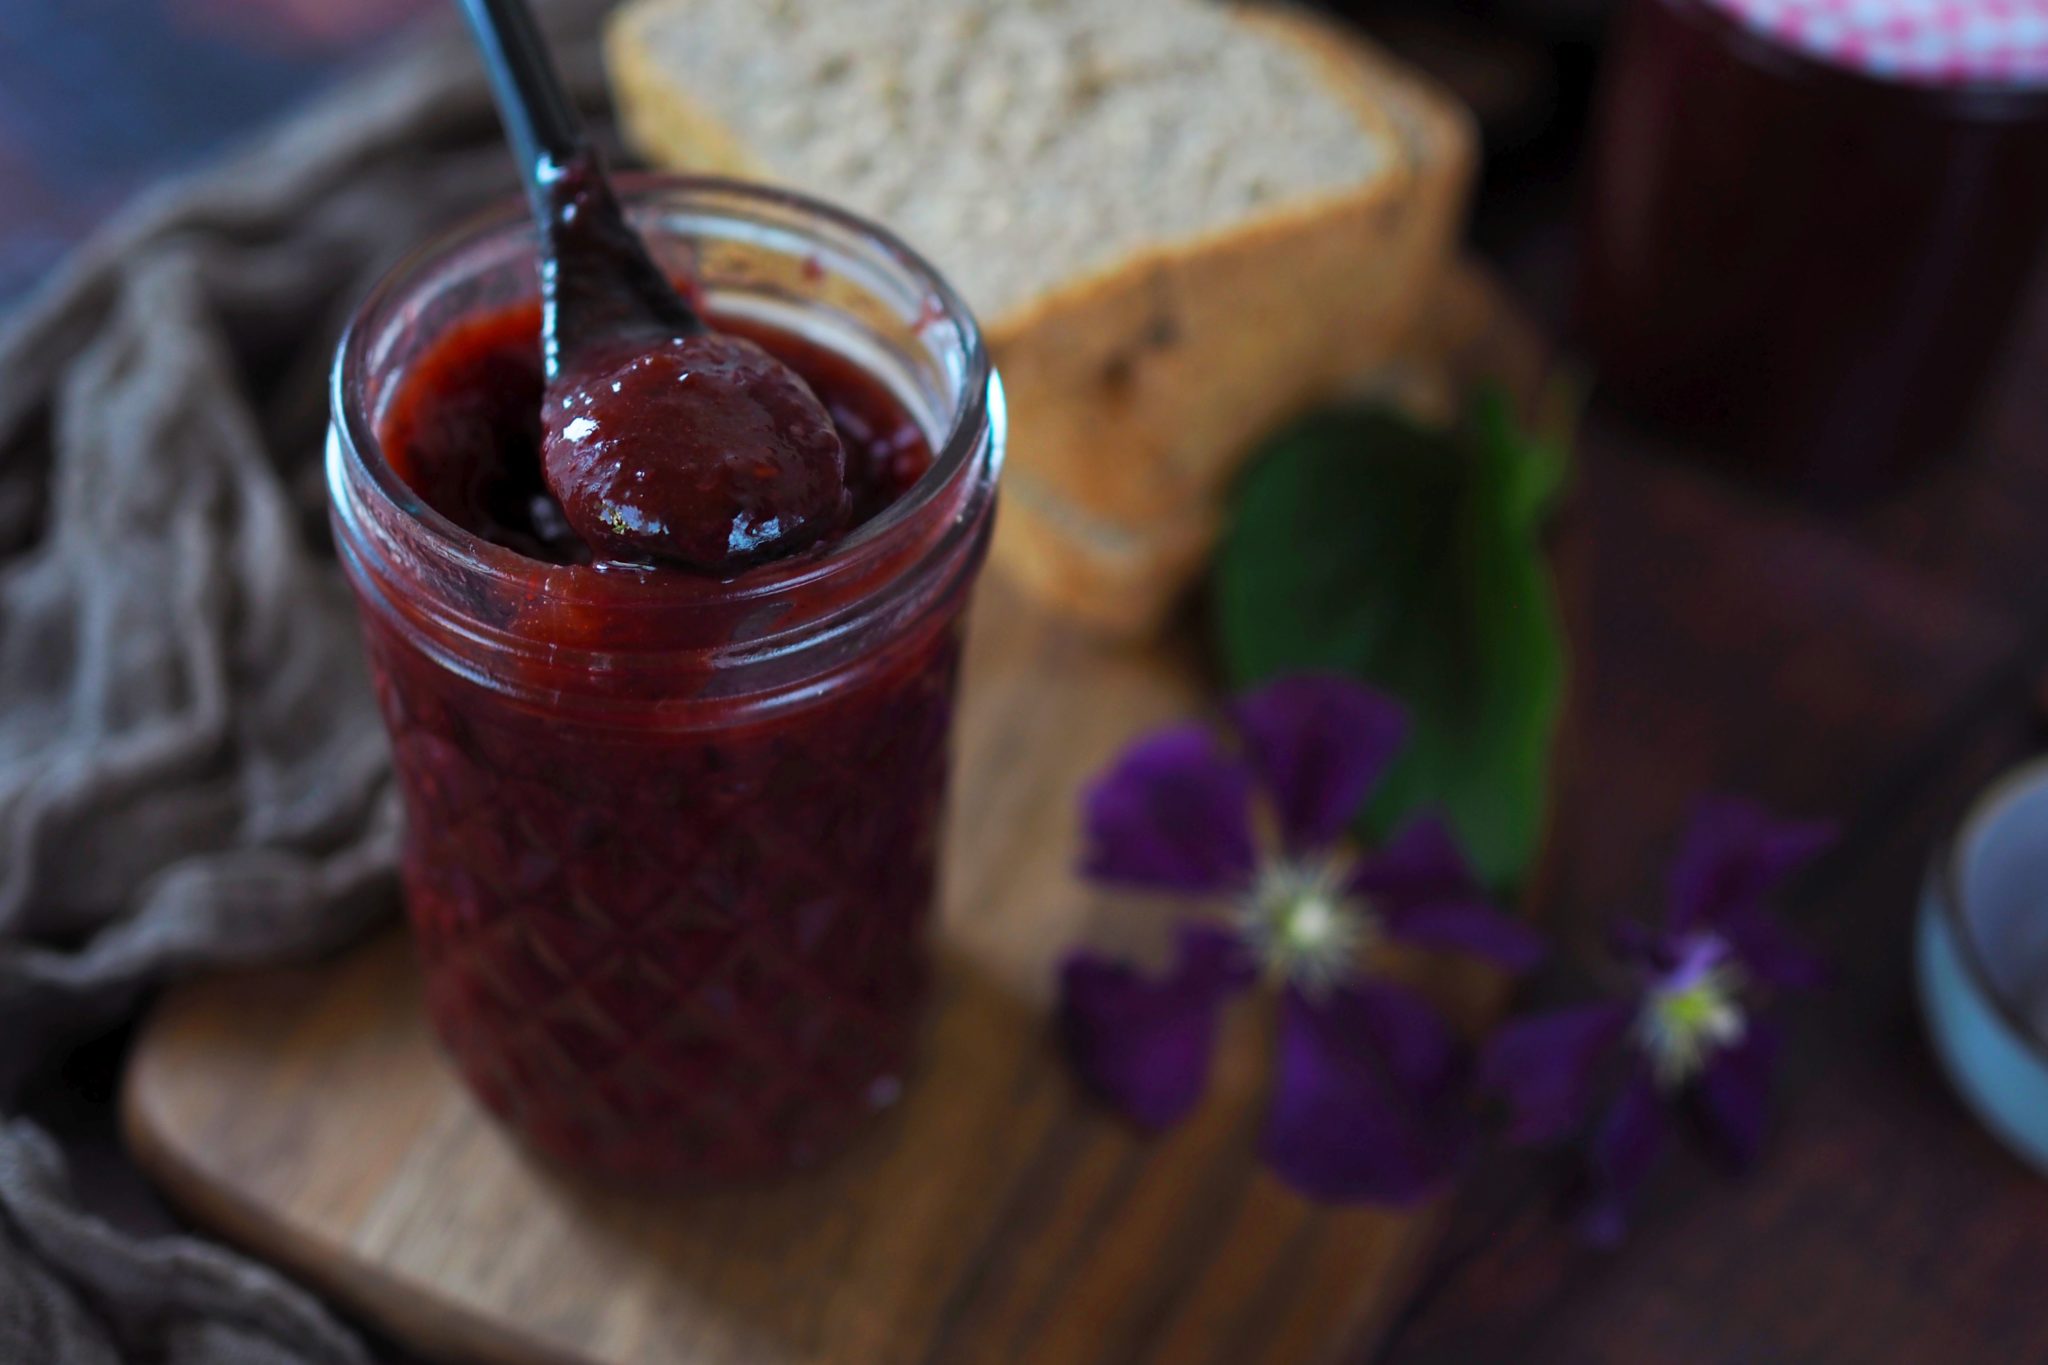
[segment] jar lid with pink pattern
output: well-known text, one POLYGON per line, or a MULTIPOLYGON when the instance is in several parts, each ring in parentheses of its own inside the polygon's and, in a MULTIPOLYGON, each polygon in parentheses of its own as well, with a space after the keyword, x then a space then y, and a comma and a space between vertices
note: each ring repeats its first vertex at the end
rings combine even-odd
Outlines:
POLYGON ((2048 87, 2048 0, 1706 0, 1709 4, 1771 41, 1821 61, 1881 79, 1914 84, 1952 86, 2048 87))

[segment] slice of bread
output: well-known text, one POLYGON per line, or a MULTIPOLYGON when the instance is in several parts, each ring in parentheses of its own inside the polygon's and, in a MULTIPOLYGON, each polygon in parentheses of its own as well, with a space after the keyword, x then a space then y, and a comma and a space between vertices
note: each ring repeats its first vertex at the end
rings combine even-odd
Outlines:
MULTIPOLYGON (((1396 130, 1409 182, 1392 235, 1361 255, 1360 269, 1378 271, 1370 289, 1377 303, 1361 309, 1330 348, 1329 384, 1305 395, 1298 407, 1275 415, 1275 425, 1315 400, 1363 395, 1398 401, 1431 421, 1448 421, 1456 411, 1454 349, 1476 345, 1474 318, 1501 314, 1483 280, 1456 265, 1455 252, 1476 163, 1476 136, 1468 114, 1452 97, 1363 40, 1295 10, 1255 11, 1256 19, 1356 65, 1396 130)), ((1006 499, 999 525, 997 557, 1032 595, 1106 633, 1129 636, 1150 634, 1168 617, 1185 587, 1200 575, 1224 518, 1227 476, 1194 503, 1168 514, 1125 518, 1059 494, 1036 479, 1029 464, 1013 464, 1006 474, 1006 499)))
POLYGON ((1210 546, 1230 475, 1258 436, 1394 350, 1449 254, 1469 174, 1473 136, 1457 107, 1330 23, 1291 10, 1240 10, 1201 0, 638 0, 614 15, 606 49, 627 134, 658 165, 763 178, 817 193, 888 224, 936 261, 976 308, 1009 391, 1012 444, 994 555, 1037 595, 1112 630, 1139 631, 1157 622, 1210 546))

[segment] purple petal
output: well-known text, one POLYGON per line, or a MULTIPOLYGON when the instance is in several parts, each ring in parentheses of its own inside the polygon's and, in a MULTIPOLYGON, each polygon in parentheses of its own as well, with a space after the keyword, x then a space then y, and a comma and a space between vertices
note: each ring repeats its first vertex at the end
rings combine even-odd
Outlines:
POLYGON ((1718 1053, 1709 1062, 1696 1087, 1697 1112, 1718 1151, 1735 1166, 1742 1169, 1754 1163, 1762 1147, 1768 1116, 1771 1076, 1780 1048, 1780 1036, 1767 1022, 1752 1020, 1748 1034, 1738 1043, 1718 1053))
POLYGON ((1624 1036, 1632 1016, 1632 1006, 1622 1002, 1603 1002, 1570 1007, 1508 1022, 1485 1044, 1479 1068, 1478 1088, 1505 1100, 1509 1113, 1507 1140, 1517 1143, 1543 1143, 1563 1138, 1585 1123, 1604 1062, 1624 1036))
POLYGON ((1157 1130, 1179 1121, 1199 1102, 1206 1086, 1221 1003, 1251 982, 1256 972, 1234 935, 1213 925, 1190 923, 1181 928, 1175 965, 1161 980, 1147 980, 1126 964, 1081 951, 1070 955, 1061 968, 1059 1018, 1070 1058, 1084 1082, 1138 1125, 1157 1130))
POLYGON ((1796 942, 1782 926, 1759 906, 1724 915, 1716 931, 1727 943, 1748 974, 1760 982, 1783 989, 1814 989, 1824 984, 1828 975, 1823 958, 1796 942))
POLYGON ((1083 875, 1102 882, 1181 892, 1205 892, 1232 889, 1248 881, 1256 861, 1250 818, 1251 778, 1244 766, 1223 752, 1214 735, 1197 724, 1169 728, 1135 743, 1089 788, 1084 799, 1083 875))
POLYGON ((1388 938, 1434 950, 1460 952, 1492 963, 1511 972, 1525 972, 1541 962, 1547 953, 1544 941, 1532 928, 1479 901, 1446 901, 1381 912, 1388 938))
POLYGON ((1669 1120, 1662 1098, 1647 1070, 1638 1069, 1601 1125, 1590 1154, 1592 1190, 1578 1223, 1583 1236, 1598 1246, 1616 1245, 1625 1233, 1628 1213, 1642 1184, 1660 1157, 1669 1132, 1669 1120))
POLYGON ((1405 988, 1368 977, 1315 1002, 1292 990, 1284 996, 1273 1101, 1262 1143, 1262 1155, 1280 1178, 1311 1200, 1334 1203, 1413 1204, 1440 1185, 1462 1156, 1467 1139, 1460 1100, 1467 1067, 1456 1039, 1426 1000, 1405 988))
POLYGON ((1412 818, 1384 846, 1360 861, 1347 889, 1371 899, 1385 911, 1434 902, 1474 900, 1479 894, 1479 886, 1447 823, 1432 814, 1412 818))
POLYGON ((1710 798, 1699 803, 1670 877, 1670 927, 1675 931, 1718 926, 1726 917, 1757 909, 1778 884, 1826 847, 1834 838, 1833 826, 1825 824, 1794 824, 1777 821, 1758 805, 1729 798, 1710 798))
POLYGON ((1733 954, 1733 947, 1716 932, 1707 931, 1674 936, 1657 945, 1654 959, 1660 969, 1651 986, 1652 990, 1662 993, 1678 993, 1694 989, 1715 972, 1728 964, 1733 954))
POLYGON ((1354 681, 1337 674, 1305 673, 1280 678, 1240 697, 1231 707, 1251 764, 1275 802, 1282 834, 1290 851, 1321 849, 1337 841, 1406 740, 1407 718, 1398 703, 1354 681))

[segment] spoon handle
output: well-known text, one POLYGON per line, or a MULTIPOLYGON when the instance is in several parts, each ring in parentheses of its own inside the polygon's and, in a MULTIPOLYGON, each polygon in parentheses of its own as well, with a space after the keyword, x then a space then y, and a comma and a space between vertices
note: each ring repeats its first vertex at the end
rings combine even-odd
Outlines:
POLYGON ((556 210, 552 186, 562 171, 590 154, 590 143, 580 118, 553 63, 544 37, 526 0, 461 0, 461 6, 484 58, 495 101, 520 167, 520 174, 537 216, 545 218, 556 210))
POLYGON ((627 222, 605 176, 601 162, 555 68, 544 37, 526 0, 459 0, 487 67, 492 90, 540 233, 544 371, 550 380, 561 372, 568 356, 593 339, 702 333, 707 327, 650 256, 643 241, 627 222))

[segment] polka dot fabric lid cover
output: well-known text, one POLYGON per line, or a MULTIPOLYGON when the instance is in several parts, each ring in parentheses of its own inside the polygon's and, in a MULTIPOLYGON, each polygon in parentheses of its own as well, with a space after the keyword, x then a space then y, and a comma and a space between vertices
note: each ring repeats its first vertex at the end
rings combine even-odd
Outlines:
POLYGON ((1884 79, 1930 85, 2048 86, 2048 0, 1707 0, 1752 29, 1782 45, 1827 62, 1884 79))

